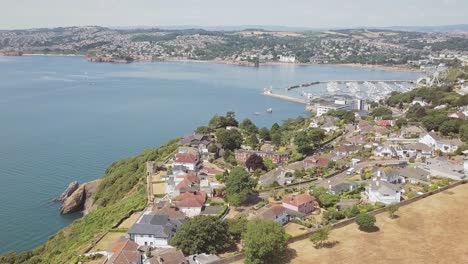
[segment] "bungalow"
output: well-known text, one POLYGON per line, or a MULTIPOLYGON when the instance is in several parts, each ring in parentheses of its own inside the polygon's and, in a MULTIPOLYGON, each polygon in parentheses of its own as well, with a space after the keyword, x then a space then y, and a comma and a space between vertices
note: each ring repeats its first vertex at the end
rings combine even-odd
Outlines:
POLYGON ((341 193, 351 191, 357 188, 358 186, 359 185, 355 182, 343 182, 333 186, 329 185, 329 190, 331 194, 337 195, 341 193))
POLYGON ((377 170, 373 172, 373 177, 379 180, 386 182, 395 184, 399 183, 403 183, 405 182, 404 177, 402 177, 397 169, 380 169, 382 170, 377 170))
POLYGON ((430 178, 431 176, 429 172, 423 169, 419 168, 413 168, 407 167, 405 168, 400 168, 399 170, 399 174, 407 180, 405 181, 415 184, 421 183, 425 184, 429 184, 430 182, 430 178))
POLYGON ((265 207, 259 210, 258 214, 255 216, 258 218, 275 221, 276 222, 282 225, 288 224, 289 220, 289 216, 287 212, 286 208, 280 205, 275 205, 270 207, 265 207))
POLYGON ((413 144, 409 144, 405 145, 406 149, 407 149, 411 152, 415 152, 416 153, 416 157, 431 157, 432 155, 432 149, 431 147, 426 145, 427 144, 419 143, 411 143, 413 144))
POLYGON ((112 249, 112 255, 107 263, 114 264, 143 264, 143 260, 144 258, 143 253, 138 250, 140 245, 122 236, 115 244, 112 249))
POLYGON ((391 204, 400 202, 401 196, 401 189, 399 185, 390 183, 385 181, 382 181, 376 178, 373 178, 371 183, 366 188, 366 194, 369 200, 374 203, 380 202, 386 204, 391 204))
POLYGON ((431 147, 435 150, 439 150, 444 153, 448 153, 455 152, 458 148, 459 146, 463 145, 463 144, 460 139, 456 138, 457 139, 451 139, 443 138, 439 136, 434 132, 428 132, 424 137, 420 138, 419 142, 431 147))
POLYGON ((394 158, 398 156, 396 151, 394 147, 386 144, 376 148, 374 151, 374 155, 378 157, 394 157, 394 158))
POLYGON ((320 167, 324 168, 327 167, 329 162, 330 162, 330 158, 328 156, 322 155, 313 155, 315 156, 310 156, 303 160, 304 167, 307 168, 316 167, 320 167))
POLYGON ((310 195, 306 193, 302 194, 296 195, 291 195, 284 198, 283 197, 282 203, 283 207, 284 207, 291 210, 305 214, 308 214, 314 211, 316 206, 318 206, 318 203, 315 198, 310 195))
POLYGON ((235 157, 237 161, 245 163, 250 156, 254 154, 258 155, 264 159, 268 158, 272 160, 274 164, 280 164, 284 163, 288 161, 289 153, 284 151, 278 152, 280 151, 257 151, 240 149, 235 151, 235 157))
POLYGON ((271 186, 274 182, 276 182, 280 185, 282 185, 289 184, 293 182, 294 178, 293 176, 288 176, 287 173, 289 172, 293 173, 295 171, 282 168, 277 168, 260 176, 258 183, 260 186, 267 187, 271 186))
POLYGON ((169 242, 172 238, 179 227, 183 224, 184 220, 178 219, 174 219, 170 218, 166 215, 162 215, 153 213, 148 213, 141 216, 128 232, 130 239, 136 243, 141 246, 162 247, 170 247, 169 242))
POLYGON ((188 217, 192 217, 196 216, 200 214, 203 208, 204 204, 206 200, 206 193, 197 191, 199 192, 189 192, 183 193, 174 198, 175 204, 179 209, 182 212, 188 217))
POLYGON ((181 250, 171 249, 173 248, 170 249, 162 250, 155 255, 147 260, 146 264, 185 264, 188 262, 187 261, 182 251, 181 250))

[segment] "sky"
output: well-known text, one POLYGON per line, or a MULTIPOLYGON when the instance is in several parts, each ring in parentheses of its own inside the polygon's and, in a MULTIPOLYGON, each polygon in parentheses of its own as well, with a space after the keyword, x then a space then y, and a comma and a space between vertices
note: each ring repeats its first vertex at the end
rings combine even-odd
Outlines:
POLYGON ((460 24, 468 24, 468 0, 0 0, 0 29, 17 29, 47 27, 93 25, 106 26, 177 26, 186 25, 209 26, 270 25, 315 28, 350 27, 419 26, 430 26, 460 24))

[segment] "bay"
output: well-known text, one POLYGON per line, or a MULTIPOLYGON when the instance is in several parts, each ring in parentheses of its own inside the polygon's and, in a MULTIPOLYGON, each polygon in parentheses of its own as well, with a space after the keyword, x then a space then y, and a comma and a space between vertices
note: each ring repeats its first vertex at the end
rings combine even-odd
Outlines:
POLYGON ((357 79, 416 79, 419 73, 336 66, 271 65, 257 68, 208 63, 142 63, 122 64, 90 63, 80 57, 23 56, 19 57, 0 57, 0 253, 12 250, 23 251, 39 245, 58 230, 72 222, 80 215, 59 216, 58 205, 50 201, 62 192, 71 181, 86 182, 102 176, 104 171, 113 161, 137 154, 147 148, 157 147, 169 139, 189 133, 198 126, 206 124, 212 115, 234 111, 240 120, 246 117, 250 118, 259 126, 270 126, 287 118, 305 114, 303 105, 260 95, 264 87, 286 87, 290 85, 318 80, 357 79), (273 114, 266 114, 265 109, 273 107, 273 114), (260 111, 258 117, 252 114, 260 111))

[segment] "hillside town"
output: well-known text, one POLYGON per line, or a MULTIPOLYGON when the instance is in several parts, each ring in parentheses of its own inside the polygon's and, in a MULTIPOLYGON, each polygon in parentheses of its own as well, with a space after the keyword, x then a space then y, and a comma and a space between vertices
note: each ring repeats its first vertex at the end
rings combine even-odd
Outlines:
POLYGON ((282 124, 275 124, 270 128, 258 128, 249 118, 238 122, 233 112, 214 116, 209 123, 178 139, 176 149, 163 161, 147 161, 145 181, 147 205, 143 211, 135 212, 112 231, 108 233, 85 254, 81 256, 82 263, 136 263, 140 264, 155 263, 175 264, 186 263, 234 263, 245 257, 250 261, 260 258, 261 264, 272 257, 281 257, 270 250, 267 256, 255 255, 263 249, 253 245, 266 243, 258 235, 281 240, 274 245, 280 245, 290 240, 311 239, 318 248, 327 238, 317 238, 316 234, 328 233, 331 227, 354 221, 368 223, 361 226, 363 230, 373 227, 372 212, 387 210, 393 215, 400 205, 407 204, 464 181, 468 175, 468 97, 454 90, 468 76, 463 69, 450 69, 439 86, 421 86, 405 93, 395 92, 379 102, 365 102, 365 109, 332 108, 313 110, 310 117, 300 117, 287 120, 282 124), (260 233, 272 222, 282 227, 266 233, 260 233))
POLYGON ((358 29, 344 30, 289 32, 269 31, 258 29, 248 29, 240 31, 208 31, 200 29, 173 30, 153 29, 142 29, 126 30, 92 26, 86 27, 71 27, 50 29, 8 30, 0 31, 0 54, 6 56, 19 56, 25 54, 86 55, 89 60, 95 62, 107 62, 126 63, 134 61, 199 60, 205 60, 246 65, 259 65, 263 63, 312 63, 317 64, 340 63, 349 63, 375 65, 403 65, 413 68, 429 69, 441 63, 455 64, 460 63, 464 65, 468 64, 468 36, 465 32, 425 33, 385 30, 358 29))

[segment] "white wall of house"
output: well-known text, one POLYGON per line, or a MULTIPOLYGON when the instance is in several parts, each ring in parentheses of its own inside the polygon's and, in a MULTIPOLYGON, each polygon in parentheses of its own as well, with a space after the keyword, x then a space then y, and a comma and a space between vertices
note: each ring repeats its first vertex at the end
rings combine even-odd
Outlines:
POLYGON ((131 239, 136 243, 141 246, 148 245, 146 246, 161 247, 171 247, 168 242, 168 240, 164 238, 157 238, 152 235, 132 234, 131 235, 131 239))
POLYGON ((183 166, 187 168, 189 170, 194 171, 198 170, 198 167, 196 163, 187 163, 179 162, 175 162, 174 161, 173 166, 183 166))
POLYGON ((296 206, 286 203, 283 202, 282 205, 284 207, 291 210, 296 211, 298 212, 299 210, 300 209, 296 206))
POLYGON ((184 213, 187 217, 194 217, 198 215, 200 215, 202 207, 180 207, 179 210, 184 213))

